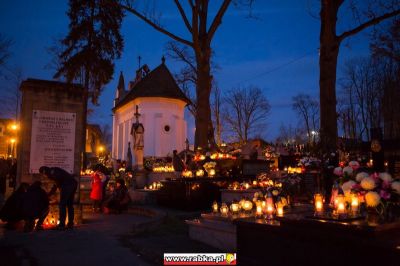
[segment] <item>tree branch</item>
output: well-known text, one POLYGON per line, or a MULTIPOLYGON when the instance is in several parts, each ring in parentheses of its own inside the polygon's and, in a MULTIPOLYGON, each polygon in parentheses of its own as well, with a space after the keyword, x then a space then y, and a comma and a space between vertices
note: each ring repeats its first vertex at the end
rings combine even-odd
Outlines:
POLYGON ((188 0, 189 4, 192 9, 194 8, 194 5, 193 0, 188 0))
POLYGON ((192 70, 195 73, 197 71, 194 61, 185 49, 185 47, 181 48, 177 46, 174 42, 169 42, 167 45, 167 51, 169 51, 173 53, 168 55, 174 59, 180 60, 187 64, 192 70))
POLYGON ((186 26, 190 33, 192 33, 192 28, 185 13, 185 12, 182 7, 179 1, 180 0, 174 0, 177 7, 179 11, 186 26))
POLYGON ((133 14, 151 26, 158 31, 168 36, 177 41, 189 46, 193 47, 193 43, 178 36, 170 32, 158 25, 152 21, 147 17, 142 14, 135 9, 131 7, 126 5, 120 4, 121 7, 129 12, 133 14))
POLYGON ((225 13, 231 2, 231 0, 224 0, 224 1, 221 6, 210 27, 208 31, 208 39, 210 43, 218 27, 222 22, 222 18, 225 13))
POLYGON ((397 15, 400 15, 400 9, 394 11, 372 19, 356 27, 351 30, 345 32, 338 36, 338 41, 340 42, 344 40, 346 38, 356 34, 361 31, 373 25, 375 25, 386 19, 393 17, 397 15))

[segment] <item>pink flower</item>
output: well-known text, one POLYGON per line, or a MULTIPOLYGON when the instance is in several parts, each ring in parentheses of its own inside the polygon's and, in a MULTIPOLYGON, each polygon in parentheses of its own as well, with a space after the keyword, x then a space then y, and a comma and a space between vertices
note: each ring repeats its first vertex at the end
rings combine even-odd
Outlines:
POLYGON ((375 182, 378 182, 379 180, 379 175, 376 173, 374 173, 369 176, 374 179, 375 182))
POLYGON ((381 191, 380 189, 380 194, 381 198, 386 199, 384 200, 388 200, 390 197, 391 196, 390 193, 382 189, 381 191))
POLYGON ((382 188, 386 190, 390 188, 391 186, 391 182, 387 181, 383 181, 382 184, 382 188))
POLYGON ((357 162, 359 161, 350 161, 348 165, 351 167, 352 167, 353 170, 357 170, 360 166, 361 165, 357 162))
POLYGON ((353 190, 357 190, 358 191, 362 189, 360 184, 356 183, 358 184, 354 184, 352 188, 353 190))
POLYGON ((338 176, 342 176, 343 174, 343 169, 340 167, 336 167, 333 172, 334 172, 334 174, 338 176))

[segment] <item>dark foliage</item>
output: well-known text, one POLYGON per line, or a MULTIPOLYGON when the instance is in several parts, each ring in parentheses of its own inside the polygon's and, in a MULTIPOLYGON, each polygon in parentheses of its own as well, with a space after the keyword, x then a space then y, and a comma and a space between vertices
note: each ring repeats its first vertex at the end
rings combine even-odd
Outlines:
POLYGON ((120 57, 123 47, 123 40, 120 31, 121 23, 124 15, 122 10, 116 1, 102 0, 70 0, 69 5, 69 9, 67 13, 70 20, 68 35, 60 43, 66 48, 58 55, 61 62, 60 66, 55 75, 55 79, 63 75, 68 82, 77 81, 81 82, 88 90, 88 96, 96 103, 104 85, 108 83, 112 78, 114 71, 114 60, 120 57))

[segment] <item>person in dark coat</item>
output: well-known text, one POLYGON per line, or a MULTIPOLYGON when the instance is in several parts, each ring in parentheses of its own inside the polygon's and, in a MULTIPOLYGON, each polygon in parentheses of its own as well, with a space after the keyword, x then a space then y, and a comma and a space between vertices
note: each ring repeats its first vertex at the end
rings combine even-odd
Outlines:
POLYGON ((9 166, 10 164, 9 171, 9 187, 13 187, 15 191, 16 186, 16 182, 17 166, 17 161, 13 160, 9 160, 9 166))
POLYGON ((110 180, 110 176, 109 174, 110 172, 108 168, 103 165, 101 165, 98 167, 98 171, 102 174, 102 199, 100 203, 100 206, 103 206, 104 202, 105 202, 107 190, 107 186, 110 180))
POLYGON ((7 223, 6 227, 10 229, 14 229, 17 222, 18 222, 24 219, 23 210, 22 212, 23 207, 24 195, 26 193, 27 189, 30 185, 26 183, 21 183, 17 190, 13 192, 9 198, 6 201, 4 205, 0 211, 0 219, 7 223))
POLYGON ((178 154, 177 155, 177 150, 173 150, 173 156, 172 161, 176 177, 179 178, 181 177, 182 172, 185 168, 185 166, 182 160, 178 154))
POLYGON ((123 179, 118 179, 116 182, 116 186, 110 198, 105 204, 105 213, 109 213, 111 211, 116 211, 117 213, 121 213, 122 211, 127 209, 130 202, 130 199, 128 190, 123 179))
POLYGON ((3 205, 5 197, 6 189, 6 181, 9 170, 8 164, 6 160, 1 158, 0 161, 0 207, 3 205))
POLYGON ((59 218, 60 222, 57 228, 61 230, 65 229, 66 213, 68 207, 68 222, 67 227, 72 229, 74 225, 74 209, 73 205, 74 201, 74 196, 77 189, 77 182, 73 176, 64 170, 58 167, 54 167, 50 168, 46 166, 41 166, 39 172, 43 175, 56 183, 48 194, 50 196, 56 192, 57 188, 60 190, 59 211, 59 218))
POLYGON ((32 231, 35 226, 35 220, 38 219, 35 230, 43 230, 43 223, 45 219, 49 212, 49 201, 48 196, 45 190, 41 186, 41 181, 36 181, 29 187, 24 195, 23 208, 23 214, 25 222, 25 226, 24 231, 28 232, 32 231))

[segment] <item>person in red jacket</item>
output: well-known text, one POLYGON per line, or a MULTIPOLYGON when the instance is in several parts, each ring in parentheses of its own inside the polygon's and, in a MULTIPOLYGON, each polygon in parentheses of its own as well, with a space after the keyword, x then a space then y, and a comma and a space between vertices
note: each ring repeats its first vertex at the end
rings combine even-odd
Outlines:
POLYGON ((101 204, 103 191, 103 174, 98 170, 96 170, 92 175, 92 189, 90 195, 90 197, 93 201, 93 211, 96 212, 100 212, 101 208, 101 204))

